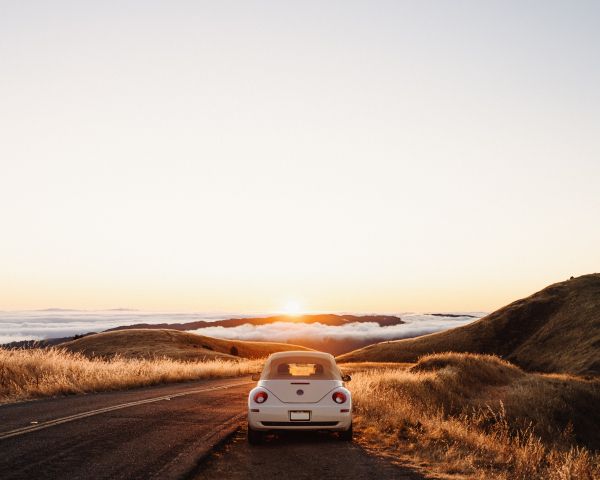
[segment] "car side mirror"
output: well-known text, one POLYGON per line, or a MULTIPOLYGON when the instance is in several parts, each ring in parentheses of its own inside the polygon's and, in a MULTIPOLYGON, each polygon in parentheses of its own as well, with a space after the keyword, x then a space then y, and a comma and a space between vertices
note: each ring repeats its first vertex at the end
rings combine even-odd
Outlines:
POLYGON ((345 382, 347 382, 351 381, 351 376, 347 374, 346 374, 342 376, 342 380, 345 382))
POLYGON ((251 376, 252 381, 256 381, 260 380, 261 373, 260 375, 260 373, 256 373, 252 374, 252 378, 251 376))

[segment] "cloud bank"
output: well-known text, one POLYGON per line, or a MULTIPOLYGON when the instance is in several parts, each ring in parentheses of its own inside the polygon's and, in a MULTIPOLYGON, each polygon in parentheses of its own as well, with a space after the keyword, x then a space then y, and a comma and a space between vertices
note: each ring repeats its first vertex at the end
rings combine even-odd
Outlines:
POLYGON ((228 313, 217 314, 211 313, 197 313, 147 312, 121 309, 101 311, 91 311, 52 309, 46 310, 20 311, 0 311, 0 344, 23 340, 38 340, 65 337, 91 332, 100 332, 110 328, 141 323, 155 324, 162 323, 180 323, 201 320, 219 320, 231 318, 242 318, 248 316, 228 313))
MULTIPOLYGON (((0 311, 0 344, 15 341, 66 337, 91 332, 99 332, 114 327, 142 323, 154 324, 163 323, 180 323, 201 320, 211 321, 232 318, 242 318, 261 315, 244 315, 233 313, 213 313, 193 312, 189 313, 149 312, 126 310, 89 311, 51 309, 30 311, 0 311)), ((376 323, 354 323, 341 326, 330 326, 317 323, 309 324, 286 322, 254 326, 248 324, 233 328, 210 327, 194 331, 203 335, 229 339, 284 342, 293 343, 294 339, 320 339, 324 341, 348 340, 358 342, 370 342, 409 337, 442 330, 470 322, 474 318, 466 317, 442 317, 418 314, 398 314, 406 323, 401 325, 381 327, 376 323)), ((480 317, 484 314, 472 314, 480 317)))
POLYGON ((444 330, 466 324, 475 319, 471 317, 444 317, 429 315, 412 314, 402 316, 405 324, 382 327, 375 322, 353 323, 340 326, 333 326, 316 323, 309 324, 289 322, 279 322, 263 325, 255 325, 247 324, 236 327, 208 327, 193 331, 199 334, 218 338, 257 341, 287 342, 294 343, 294 339, 303 339, 310 338, 324 340, 341 340, 380 341, 412 337, 444 330))

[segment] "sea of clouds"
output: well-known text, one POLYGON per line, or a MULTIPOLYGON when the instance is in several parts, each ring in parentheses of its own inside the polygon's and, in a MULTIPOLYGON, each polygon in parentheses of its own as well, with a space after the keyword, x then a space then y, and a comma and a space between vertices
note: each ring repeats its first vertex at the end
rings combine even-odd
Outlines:
POLYGON ((399 314, 405 323, 397 325, 381 327, 377 322, 359 322, 351 323, 340 326, 333 326, 316 323, 277 322, 272 324, 258 325, 247 324, 236 327, 229 328, 217 326, 196 330, 195 333, 218 338, 257 341, 288 342, 293 343, 294 339, 303 338, 318 338, 324 340, 368 340, 379 341, 412 337, 435 332, 463 325, 483 316, 483 313, 477 312, 457 317, 440 316, 427 314, 399 314))
POLYGON ((0 344, 23 340, 36 340, 65 337, 91 332, 99 332, 115 327, 143 323, 153 324, 166 323, 182 323, 202 320, 211 321, 232 318, 243 318, 249 316, 229 313, 189 313, 147 312, 122 309, 99 311, 92 311, 53 309, 46 310, 12 311, 0 311, 0 344))
MULTIPOLYGON (((200 320, 212 321, 230 318, 243 318, 251 316, 266 316, 266 313, 260 314, 244 315, 232 313, 189 313, 147 312, 132 310, 85 311, 73 310, 49 309, 29 311, 0 311, 0 344, 22 340, 66 337, 91 332, 98 332, 119 326, 141 323, 155 324, 162 323, 182 323, 200 320)), ((211 327, 200 329, 195 332, 205 335, 229 339, 287 342, 295 338, 308 337, 327 339, 349 339, 376 340, 406 338, 447 329, 471 322, 475 319, 468 316, 452 317, 410 313, 397 314, 407 323, 400 325, 381 327, 376 322, 360 323, 352 323, 341 326, 331 326, 318 323, 309 324, 289 322, 281 322, 257 326, 248 324, 233 328, 211 327)), ((482 312, 468 312, 468 315, 483 316, 482 312)))

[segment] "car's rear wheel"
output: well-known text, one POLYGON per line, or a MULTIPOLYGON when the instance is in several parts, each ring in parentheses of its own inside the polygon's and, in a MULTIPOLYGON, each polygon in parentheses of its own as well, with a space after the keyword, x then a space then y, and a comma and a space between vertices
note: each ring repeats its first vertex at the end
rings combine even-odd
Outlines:
POLYGON ((247 437, 249 444, 256 445, 261 444, 263 441, 264 437, 264 433, 261 431, 255 430, 250 427, 250 425, 248 425, 247 437))
POLYGON ((352 441, 353 437, 353 432, 352 423, 349 428, 345 431, 339 432, 339 438, 344 441, 352 441))

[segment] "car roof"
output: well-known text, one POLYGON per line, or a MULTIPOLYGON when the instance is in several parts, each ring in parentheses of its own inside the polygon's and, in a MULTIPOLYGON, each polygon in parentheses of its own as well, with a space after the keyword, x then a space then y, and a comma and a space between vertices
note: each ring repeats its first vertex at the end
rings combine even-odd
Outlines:
POLYGON ((315 363, 324 367, 324 379, 329 380, 340 380, 341 376, 334 357, 329 353, 314 351, 303 351, 291 351, 279 352, 271 354, 265 362, 261 375, 261 380, 277 380, 281 379, 277 373, 273 374, 273 369, 283 364, 288 363, 292 364, 296 363, 305 364, 315 363))
POLYGON ((269 356, 268 360, 272 360, 277 359, 288 357, 295 357, 302 356, 302 357, 327 359, 329 360, 333 359, 333 355, 325 352, 311 351, 299 350, 301 351, 287 351, 274 353, 269 356))

